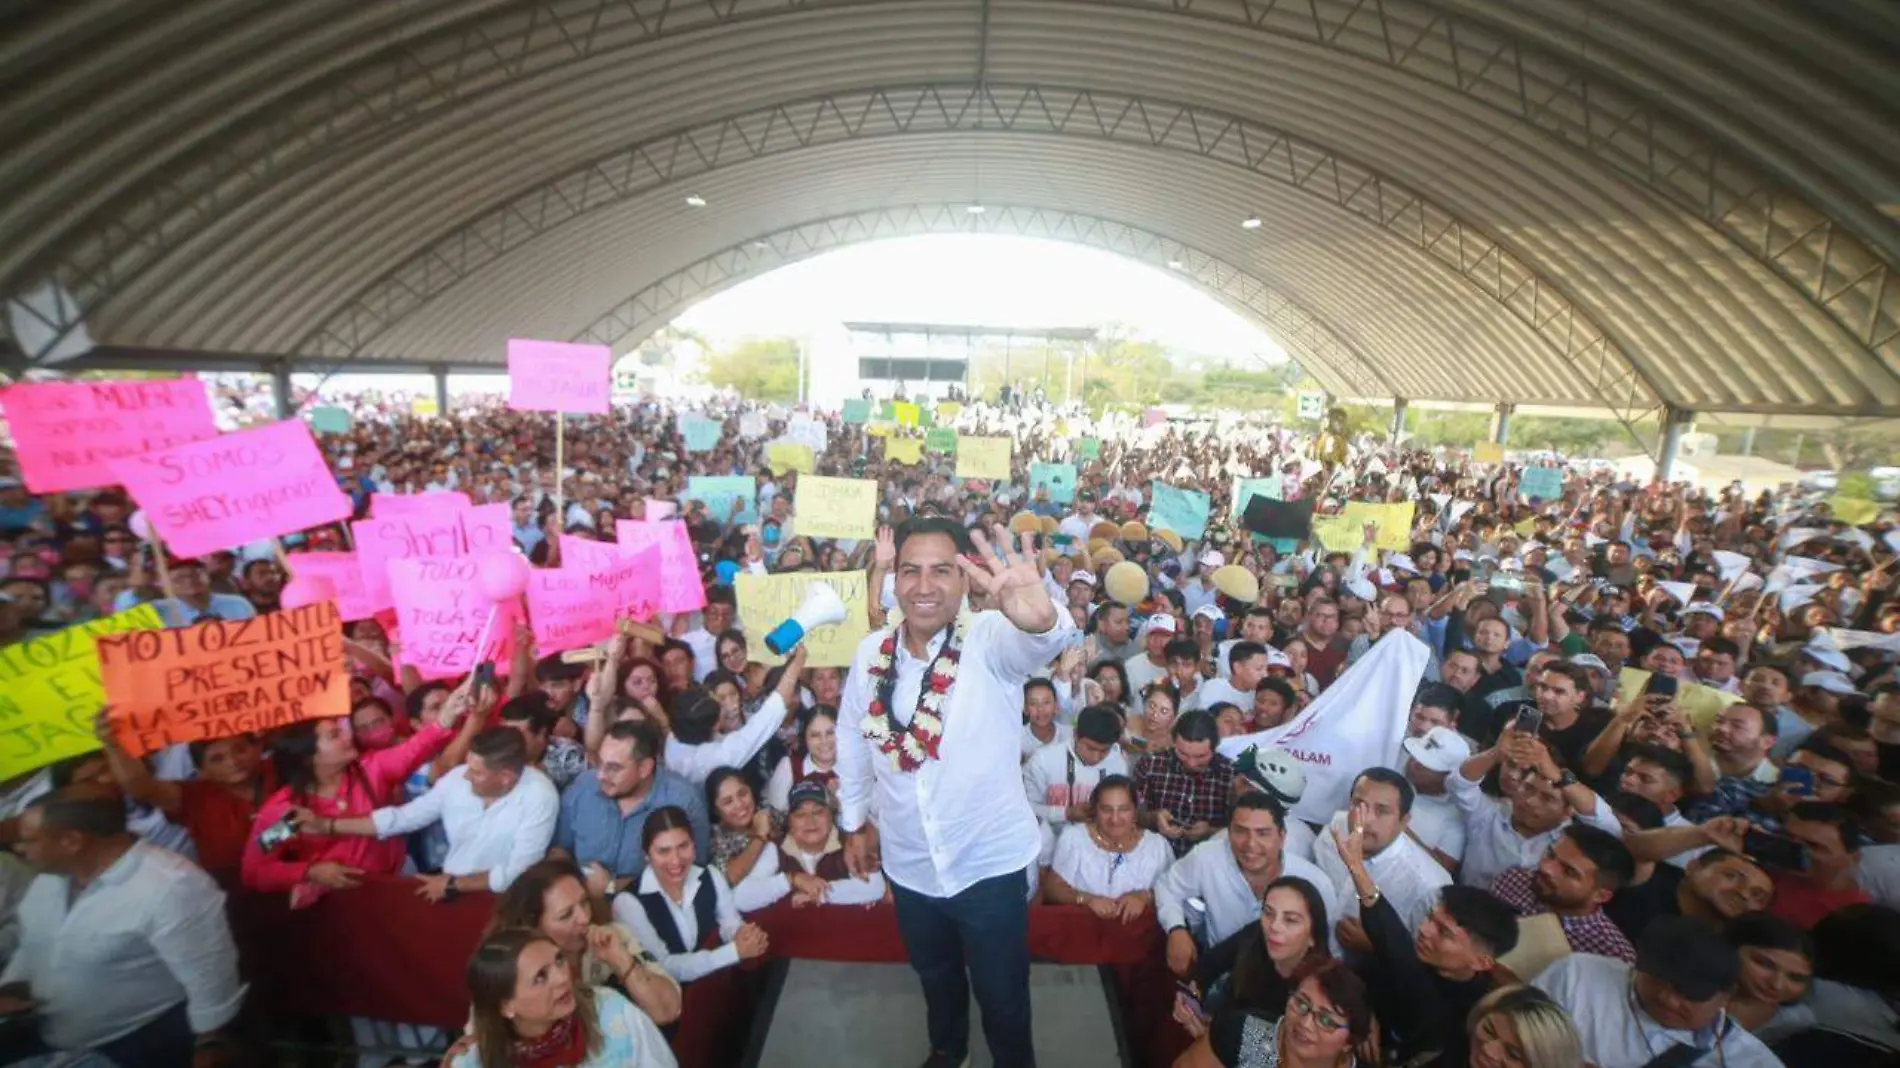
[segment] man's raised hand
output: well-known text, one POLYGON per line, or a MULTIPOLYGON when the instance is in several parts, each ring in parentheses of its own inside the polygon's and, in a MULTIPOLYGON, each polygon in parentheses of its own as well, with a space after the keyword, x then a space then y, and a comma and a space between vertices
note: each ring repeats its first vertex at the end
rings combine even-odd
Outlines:
POLYGON ((1021 535, 1020 551, 1012 551, 1004 528, 1000 524, 994 527, 995 545, 980 531, 972 531, 972 537, 977 551, 975 560, 959 556, 959 562, 974 587, 988 597, 1018 629, 1032 633, 1044 633, 1058 623, 1057 611, 1037 566, 1032 534, 1021 535))

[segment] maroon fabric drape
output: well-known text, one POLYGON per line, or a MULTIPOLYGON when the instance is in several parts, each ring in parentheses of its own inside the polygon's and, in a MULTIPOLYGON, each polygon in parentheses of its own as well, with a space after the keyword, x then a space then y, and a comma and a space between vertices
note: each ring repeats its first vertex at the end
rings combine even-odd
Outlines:
MULTIPOLYGON (((283 896, 233 892, 229 909, 253 1009, 269 1015, 350 1015, 460 1029, 467 1020, 465 968, 495 908, 492 894, 465 894, 453 902, 432 905, 415 895, 415 881, 368 877, 358 889, 328 894, 309 909, 289 911, 283 896)), ((1031 909, 1030 942, 1033 959, 1069 964, 1112 964, 1131 1042, 1141 1063, 1165 1067, 1187 1043, 1170 1016, 1174 986, 1163 962, 1161 933, 1149 914, 1130 924, 1103 921, 1078 906, 1038 906, 1031 909)), ((772 956, 846 962, 902 962, 907 960, 891 906, 795 909, 783 904, 748 916, 769 933, 772 956)), ((749 1019, 757 985, 750 976, 729 969, 689 985, 673 1045, 683 1068, 719 1068, 730 1062, 746 1029, 733 1024, 749 1019)))

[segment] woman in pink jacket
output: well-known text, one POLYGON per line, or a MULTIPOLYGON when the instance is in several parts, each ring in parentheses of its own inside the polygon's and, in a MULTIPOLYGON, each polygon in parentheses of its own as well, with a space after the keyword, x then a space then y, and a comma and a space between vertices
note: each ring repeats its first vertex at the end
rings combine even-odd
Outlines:
POLYGON ((302 721, 284 730, 272 741, 272 753, 281 786, 258 810, 244 854, 242 872, 244 885, 255 892, 291 892, 293 908, 312 903, 326 890, 353 888, 364 873, 397 874, 407 857, 405 840, 327 834, 335 819, 369 816, 375 809, 401 803, 403 784, 416 769, 442 752, 456 734, 455 724, 473 703, 467 685, 453 692, 438 721, 424 726, 408 739, 389 748, 359 755, 348 718, 302 721), (293 808, 308 809, 315 817, 286 837, 283 822, 293 808))

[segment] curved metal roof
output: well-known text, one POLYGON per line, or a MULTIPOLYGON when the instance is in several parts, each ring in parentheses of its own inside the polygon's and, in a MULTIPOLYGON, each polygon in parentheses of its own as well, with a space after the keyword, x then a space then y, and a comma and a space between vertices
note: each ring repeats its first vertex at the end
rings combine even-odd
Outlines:
POLYGON ((1165 248, 1187 276, 1269 327, 1341 395, 1606 407, 1628 421, 1661 409, 1900 416, 1900 66, 1900 11, 1884 0, 1805 5, 1753 0, 411 0, 402 3, 71 0, 12 20, 0 42, 0 291, 19 295, 52 279, 75 297, 93 338, 128 347, 286 354, 325 365, 496 362, 508 335, 605 337, 626 348, 699 293, 810 251, 879 236, 957 229, 1044 233, 1146 258, 1165 248))

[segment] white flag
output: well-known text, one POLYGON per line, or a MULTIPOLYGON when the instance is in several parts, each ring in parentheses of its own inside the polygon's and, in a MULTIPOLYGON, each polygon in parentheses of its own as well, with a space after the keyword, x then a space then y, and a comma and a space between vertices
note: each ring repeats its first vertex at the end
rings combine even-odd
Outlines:
POLYGON ((1323 824, 1348 804, 1351 782, 1365 768, 1379 766, 1397 769, 1413 697, 1430 659, 1428 647, 1407 632, 1398 629, 1387 634, 1313 702, 1289 722, 1263 732, 1229 738, 1220 743, 1220 752, 1232 760, 1253 745, 1283 748, 1302 763, 1306 778, 1304 793, 1291 814, 1312 823, 1323 824))

